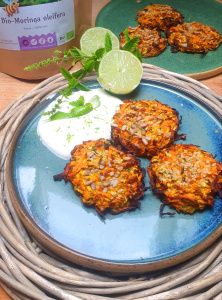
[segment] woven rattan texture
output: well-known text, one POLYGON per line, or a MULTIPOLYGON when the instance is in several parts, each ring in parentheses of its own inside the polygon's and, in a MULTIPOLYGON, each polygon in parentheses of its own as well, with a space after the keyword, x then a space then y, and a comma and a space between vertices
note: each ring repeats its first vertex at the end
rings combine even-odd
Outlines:
MULTIPOLYGON (((13 134, 27 113, 48 96, 66 87, 66 83, 62 75, 56 75, 44 81, 22 97, 13 101, 0 114, 0 192, 0 276, 1 284, 11 297, 16 300, 37 299, 41 300, 58 299, 74 300, 79 299, 95 300, 106 299, 135 299, 160 300, 172 299, 189 300, 194 299, 202 300, 213 299, 217 300, 222 299, 222 242, 220 238, 202 253, 186 262, 169 269, 133 277, 118 277, 87 270, 73 264, 58 259, 54 253, 45 252, 44 249, 40 249, 21 223, 12 205, 7 188, 5 178, 7 154, 13 134)), ((222 114, 222 98, 200 83, 188 77, 163 70, 154 66, 145 64, 143 78, 152 79, 171 84, 194 94, 200 98, 220 114, 222 114)), ((96 78, 94 73, 87 80, 96 78)))

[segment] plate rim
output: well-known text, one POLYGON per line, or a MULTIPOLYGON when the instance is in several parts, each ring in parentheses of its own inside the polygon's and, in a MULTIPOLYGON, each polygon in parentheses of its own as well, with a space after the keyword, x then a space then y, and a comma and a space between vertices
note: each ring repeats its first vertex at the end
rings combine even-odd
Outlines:
POLYGON ((12 202, 19 217, 23 224, 34 239, 37 240, 37 243, 42 246, 47 252, 47 248, 55 253, 60 257, 81 266, 95 270, 102 271, 119 274, 119 275, 132 274, 137 274, 159 270, 174 266, 180 263, 184 262, 198 254, 204 250, 208 247, 222 235, 222 225, 218 226, 218 228, 209 236, 201 242, 196 245, 191 249, 173 257, 159 261, 140 263, 118 263, 92 257, 83 254, 73 250, 62 244, 46 234, 38 227, 35 224, 28 216, 21 207, 15 199, 14 196, 13 190, 9 188, 9 194, 12 198, 12 202))
MULTIPOLYGON (((34 238, 44 247, 47 247, 61 257, 65 258, 74 263, 79 264, 85 267, 100 271, 113 272, 120 274, 135 274, 143 272, 155 271, 176 265, 189 259, 201 252, 209 246, 222 235, 222 224, 217 226, 214 230, 211 235, 206 237, 201 241, 193 246, 192 249, 188 249, 181 253, 168 258, 150 262, 136 262, 128 263, 115 262, 103 259, 100 259, 83 254, 68 247, 59 242, 42 230, 38 224, 34 222, 25 210, 20 202, 15 186, 12 179, 14 160, 14 156, 17 149, 15 146, 21 134, 22 129, 34 113, 44 101, 47 101, 48 97, 47 97, 30 111, 25 117, 16 130, 10 145, 6 163, 6 179, 8 191, 14 207, 19 217, 23 224, 34 238)), ((175 88, 175 86, 168 83, 164 83, 157 80, 151 80, 144 78, 141 82, 145 81, 162 84, 166 86, 175 88)), ((198 100, 209 108, 213 113, 217 115, 217 118, 221 119, 220 115, 211 107, 210 107, 201 99, 198 100)), ((195 98, 199 98, 197 96, 180 87, 176 87, 176 89, 190 95, 195 98)))

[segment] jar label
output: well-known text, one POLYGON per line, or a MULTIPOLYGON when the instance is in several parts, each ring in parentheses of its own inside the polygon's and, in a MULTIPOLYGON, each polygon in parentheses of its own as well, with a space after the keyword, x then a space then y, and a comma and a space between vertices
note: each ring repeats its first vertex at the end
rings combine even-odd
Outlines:
POLYGON ((75 31, 74 8, 73 0, 59 0, 61 1, 47 0, 47 4, 45 0, 19 0, 0 0, 0 48, 11 50, 19 50, 23 51, 30 50, 37 50, 55 47, 66 43, 75 37, 75 31))

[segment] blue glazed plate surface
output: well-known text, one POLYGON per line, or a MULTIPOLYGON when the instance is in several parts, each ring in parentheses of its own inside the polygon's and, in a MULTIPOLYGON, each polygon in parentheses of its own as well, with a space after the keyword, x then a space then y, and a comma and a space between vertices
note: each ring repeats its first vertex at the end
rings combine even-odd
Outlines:
MULTIPOLYGON (((37 126, 41 113, 53 98, 47 99, 32 112, 18 132, 14 145, 11 173, 16 205, 28 219, 34 229, 38 231, 49 240, 53 241, 56 247, 63 247, 60 254, 66 258, 67 251, 86 258, 94 259, 104 262, 129 265, 146 264, 156 263, 171 259, 187 253, 206 240, 213 236, 220 226, 222 211, 222 201, 216 196, 214 207, 191 215, 180 214, 176 213, 173 217, 166 216, 162 218, 159 215, 160 200, 149 190, 145 192, 145 196, 141 203, 141 208, 131 212, 127 212, 117 215, 106 215, 105 221, 100 218, 93 208, 85 208, 80 199, 74 192, 70 183, 56 182, 52 179, 54 175, 62 172, 67 162, 57 157, 42 144, 37 135, 37 126)), ((217 161, 222 160, 222 135, 221 120, 215 112, 200 100, 182 90, 166 84, 155 81, 142 80, 138 88, 131 94, 120 98, 123 99, 156 99, 178 110, 183 119, 179 131, 187 134, 187 140, 181 143, 197 145, 216 156, 217 161)), ((87 86, 94 89, 101 88, 96 81, 90 81, 87 86)), ((142 159, 142 167, 146 168, 149 163, 149 159, 142 159)), ((146 173, 145 184, 149 187, 149 178, 146 173)), ((165 211, 174 211, 166 206, 165 211)))

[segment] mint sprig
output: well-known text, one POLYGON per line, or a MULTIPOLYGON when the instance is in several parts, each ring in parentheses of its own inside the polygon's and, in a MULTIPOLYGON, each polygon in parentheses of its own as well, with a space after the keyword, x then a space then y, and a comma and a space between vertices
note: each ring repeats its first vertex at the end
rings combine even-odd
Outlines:
MULTIPOLYGON (((58 63, 63 60, 66 64, 71 58, 73 67, 78 61, 81 64, 82 68, 72 73, 71 73, 63 67, 60 67, 60 71, 63 76, 68 82, 68 87, 63 90, 64 91, 59 91, 63 97, 68 98, 72 94, 72 90, 75 89, 85 91, 91 90, 79 81, 84 78, 87 74, 92 72, 94 70, 98 73, 100 61, 105 54, 112 50, 112 43, 111 38, 109 33, 106 33, 105 38, 105 47, 96 50, 91 56, 87 55, 82 51, 76 47, 70 49, 63 52, 57 50, 53 52, 57 55, 56 56, 42 61, 29 66, 23 69, 27 71, 44 67, 53 63, 58 63), (62 54, 63 54, 62 58, 57 56, 62 54)), ((137 37, 130 39, 127 29, 125 29, 125 35, 126 43, 123 48, 123 50, 131 52, 133 54, 142 62, 142 57, 140 51, 136 47, 139 41, 137 37)))
POLYGON ((135 55, 140 61, 141 63, 142 61, 142 56, 141 52, 137 49, 137 44, 138 46, 139 40, 141 38, 137 37, 130 38, 127 27, 124 32, 124 36, 126 41, 126 43, 123 47, 123 50, 128 51, 135 55))

